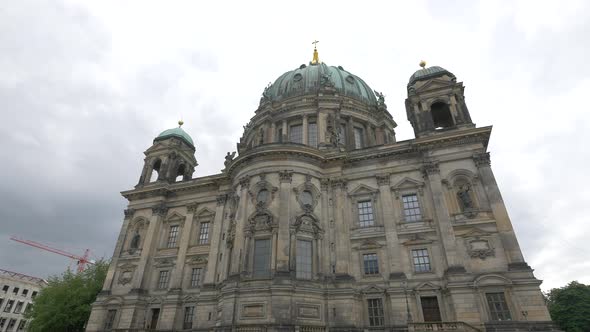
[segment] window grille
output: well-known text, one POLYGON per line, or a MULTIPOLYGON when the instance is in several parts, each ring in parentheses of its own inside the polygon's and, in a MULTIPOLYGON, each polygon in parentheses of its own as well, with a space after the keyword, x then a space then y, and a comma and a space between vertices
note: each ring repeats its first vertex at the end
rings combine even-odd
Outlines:
POLYGON ((372 203, 371 201, 361 201, 357 203, 359 218, 359 226, 362 227, 366 227, 373 226, 374 224, 374 217, 372 203))
POLYGON ((167 246, 167 248, 173 248, 177 246, 178 232, 179 225, 174 225, 172 226, 170 226, 168 237, 167 246))
POLYGON ((381 299, 367 299, 368 303, 369 325, 372 326, 383 326, 384 324, 384 317, 382 301, 381 299))
POLYGON ((168 287, 169 275, 169 271, 165 270, 167 271, 160 271, 159 275, 158 284, 158 289, 164 289, 168 287))
POLYGON ((409 222, 414 221, 420 221, 422 218, 421 212, 417 195, 415 194, 411 194, 407 195, 403 195, 402 198, 404 212, 405 220, 409 222))
POLYGON ((373 253, 369 254, 364 254, 363 257, 364 274, 369 275, 379 274, 379 272, 378 259, 377 254, 373 253))
POLYGON ((208 243, 209 229, 209 222, 203 222, 202 224, 201 222, 199 237, 199 244, 206 244, 208 243))
POLYGON ((486 296, 490 313, 491 319, 495 321, 507 321, 511 320, 511 315, 503 292, 499 292, 495 293, 486 293, 486 296))
POLYGON ((302 279, 312 279, 312 242, 305 240, 297 240, 296 257, 296 277, 302 279))
POLYGON ((430 258, 429 260, 428 250, 426 249, 415 249, 413 250, 412 251, 412 256, 414 267, 415 272, 427 272, 431 271, 430 258))

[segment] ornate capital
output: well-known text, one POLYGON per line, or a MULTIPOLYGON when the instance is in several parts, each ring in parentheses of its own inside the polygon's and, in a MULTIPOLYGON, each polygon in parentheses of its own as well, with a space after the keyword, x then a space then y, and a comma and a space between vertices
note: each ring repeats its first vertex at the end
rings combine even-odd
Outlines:
POLYGON ((198 207, 198 203, 192 203, 187 206, 187 212, 190 213, 194 213, 196 212, 198 207))
POLYGON ((130 208, 129 209, 125 209, 124 212, 125 219, 129 219, 132 218, 135 212, 135 210, 130 208))
POLYGON ((428 162, 424 162, 421 169, 424 177, 426 177, 435 174, 439 174, 440 172, 439 166, 437 161, 430 161, 428 162))
POLYGON ((388 174, 380 174, 376 175, 377 182, 379 186, 386 185, 390 185, 390 175, 388 174))
POLYGON ((473 159, 475 163, 475 164, 479 169, 479 167, 490 166, 491 162, 490 157, 490 153, 488 152, 484 152, 486 153, 481 153, 475 154, 473 155, 473 159))
POLYGON ((217 205, 224 205, 227 199, 227 194, 221 194, 223 195, 218 195, 216 199, 217 201, 217 205))
POLYGON ((292 178, 293 172, 288 170, 284 170, 286 171, 280 171, 279 174, 279 179, 281 183, 290 183, 292 182, 292 178))
POLYGON ((331 181, 331 184, 334 189, 338 189, 345 190, 347 187, 347 183, 346 179, 342 178, 338 178, 331 181))
POLYGON ((157 206, 152 208, 152 214, 158 216, 165 216, 168 210, 168 209, 165 204, 161 203, 161 204, 157 206))
POLYGON ((245 189, 249 187, 250 179, 250 177, 249 176, 245 176, 240 179, 239 178, 239 183, 241 187, 241 189, 245 189))
POLYGON ((330 183, 330 180, 327 178, 323 178, 319 180, 321 181, 320 182, 321 190, 323 191, 327 191, 329 187, 330 183))

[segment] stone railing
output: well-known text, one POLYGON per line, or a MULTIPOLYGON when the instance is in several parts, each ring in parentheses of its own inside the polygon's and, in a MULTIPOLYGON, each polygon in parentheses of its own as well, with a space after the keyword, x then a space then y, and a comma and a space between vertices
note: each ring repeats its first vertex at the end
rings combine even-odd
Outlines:
POLYGON ((423 323, 408 323, 408 332, 419 332, 440 331, 475 332, 481 332, 481 330, 464 322, 427 322, 423 323))

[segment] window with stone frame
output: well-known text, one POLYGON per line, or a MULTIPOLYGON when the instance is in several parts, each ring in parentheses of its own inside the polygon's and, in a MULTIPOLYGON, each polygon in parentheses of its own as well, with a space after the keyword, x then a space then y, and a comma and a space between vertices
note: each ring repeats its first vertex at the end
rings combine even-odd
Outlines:
POLYGON ((0 298, 0 308, 1 308, 4 301, 4 299, 2 298, 0 298))
POLYGON ((317 147, 318 143, 318 139, 317 124, 315 123, 309 123, 308 126, 308 145, 313 147, 317 147))
POLYGON ((296 277, 299 279, 312 279, 312 270, 313 264, 312 257, 312 241, 308 240, 300 240, 298 239, 296 243, 296 277))
POLYGON ((111 309, 107 311, 106 319, 105 320, 104 329, 107 330, 107 331, 112 329, 114 325, 115 318, 116 316, 117 310, 113 309, 111 309))
POLYGON ((159 272, 159 275, 157 284, 157 288, 160 289, 165 289, 168 287, 169 281, 169 276, 170 272, 168 270, 164 270, 159 272))
POLYGON ((191 329, 193 324, 194 315, 195 307, 193 306, 186 306, 184 311, 183 328, 184 329, 191 329))
POLYGON ((375 275, 379 274, 379 268, 378 257, 376 253, 369 253, 367 254, 363 254, 363 271, 365 275, 375 275))
POLYGON ((358 213, 359 221, 359 225, 361 228, 366 227, 374 226, 374 221, 373 205, 371 200, 362 200, 357 202, 358 213))
POLYGON ((491 321, 508 321, 512 320, 510 311, 508 306, 506 300, 505 296, 503 292, 493 292, 489 293, 486 293, 486 298, 489 310, 490 316, 491 321))
POLYGON ((17 326, 17 331, 24 331, 26 326, 27 321, 25 320, 21 320, 19 323, 18 328, 17 326))
POLYGON ((200 223, 199 238, 198 243, 201 244, 208 244, 209 242, 209 229, 210 223, 208 222, 202 222, 200 223))
POLYGON ((407 222, 411 222, 418 221, 422 220, 422 214, 419 203, 418 195, 414 193, 412 194, 402 195, 402 200, 404 215, 404 220, 407 222))
POLYGON ((429 256, 428 249, 424 248, 418 249, 411 249, 412 260, 415 272, 429 272, 432 270, 429 256))
POLYGON ((376 298, 374 299, 367 299, 368 314, 369 322, 369 326, 373 327, 384 326, 384 318, 383 303, 381 298, 376 298))
POLYGON ((2 331, 2 330, 6 324, 7 318, 2 318, 4 317, 0 318, 0 331, 2 331))
POLYGON ((270 267, 271 245, 271 239, 256 239, 254 242, 254 249, 253 272, 254 277, 266 277, 270 276, 270 267))
POLYGON ((191 283, 190 281, 191 287, 199 287, 201 284, 203 273, 203 268, 199 267, 197 268, 192 268, 191 275, 191 283))
POLYGON ((26 297, 28 295, 28 291, 30 290, 27 289, 23 289, 22 294, 21 292, 21 296, 26 297))
POLYGON ((18 319, 10 319, 6 329, 6 332, 12 331, 14 328, 16 324, 17 320, 18 319))
POLYGON ((178 236, 179 230, 179 226, 177 225, 170 225, 169 229, 166 248, 173 248, 177 247, 178 236))
POLYGON ((22 310, 24 305, 24 302, 20 301, 18 302, 17 303, 13 312, 19 314, 17 313, 21 313, 22 310))
POLYGON ((358 127, 354 127, 354 148, 356 149, 360 149, 364 147, 364 131, 363 129, 358 127))
POLYGON ((301 125, 291 125, 289 129, 289 138, 290 142, 302 144, 303 142, 303 126, 301 125))
POLYGON ((14 300, 7 300, 7 303, 4 309, 4 312, 9 312, 11 311, 13 306, 14 306, 14 300))

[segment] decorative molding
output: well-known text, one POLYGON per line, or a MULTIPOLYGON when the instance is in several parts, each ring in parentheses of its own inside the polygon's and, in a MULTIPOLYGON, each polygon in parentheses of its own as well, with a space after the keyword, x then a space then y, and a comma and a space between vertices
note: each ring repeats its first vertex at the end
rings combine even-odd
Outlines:
POLYGON ((345 190, 347 189, 347 180, 344 178, 339 178, 331 180, 331 182, 332 188, 336 189, 345 190))
POLYGON ((420 195, 421 196, 423 196, 424 192, 425 183, 408 177, 405 177, 395 185, 390 188, 394 193, 395 198, 398 199, 400 198, 400 193, 407 190, 413 189, 417 191, 420 195))
POLYGON ((474 154, 473 157, 472 157, 475 163, 475 164, 478 168, 482 167, 489 166, 491 165, 490 154, 489 152, 484 152, 486 153, 482 153, 474 154))
POLYGON ((388 174, 378 174, 376 175, 377 183, 379 186, 386 185, 390 185, 390 175, 388 174))
POLYGON ((324 230, 320 226, 319 220, 314 214, 309 211, 304 211, 304 212, 294 217, 291 226, 291 233, 293 234, 302 233, 300 232, 311 234, 317 239, 323 238, 324 230))
POLYGON ((284 170, 279 172, 279 179, 281 183, 291 183, 292 181, 292 179, 293 171, 288 170, 284 170))
POLYGON ((440 173, 440 170, 438 161, 430 161, 428 162, 424 162, 421 169, 422 172, 424 177, 427 177, 431 175, 438 174, 440 173))
POLYGON ((153 207, 152 208, 152 214, 158 216, 162 217, 166 215, 168 211, 168 207, 163 203, 162 203, 157 206, 153 207))
POLYGON ((312 212, 318 204, 321 193, 316 186, 311 183, 311 181, 307 181, 295 188, 293 188, 293 192, 295 193, 296 197, 296 201, 299 203, 302 210, 312 212), (307 204, 302 201, 302 194, 306 191, 311 194, 312 198, 311 204, 307 204))
POLYGON ((321 177, 320 182, 321 191, 327 191, 330 185, 330 179, 328 178, 322 178, 321 177))
POLYGON ((129 209, 125 209, 124 212, 124 219, 131 219, 133 216, 135 212, 135 210, 130 208, 129 209))
POLYGON ((226 194, 221 194, 223 195, 218 195, 216 199, 217 201, 217 205, 220 206, 225 204, 228 198, 228 195, 226 194))
POLYGON ((250 178, 249 176, 245 176, 239 179, 239 183, 241 187, 242 190, 245 189, 249 188, 250 178))
POLYGON ((383 247, 384 247, 384 245, 375 240, 370 239, 366 239, 361 243, 353 247, 354 249, 359 250, 379 249, 383 247))
POLYGON ((193 266, 198 265, 204 265, 208 263, 208 257, 205 255, 198 255, 200 256, 195 256, 187 258, 186 260, 186 264, 189 265, 193 266))
POLYGON ((405 246, 418 245, 429 244, 434 242, 435 241, 425 238, 423 235, 419 234, 414 234, 413 237, 406 241, 402 243, 405 246))
POLYGON ((128 263, 124 264, 119 266, 119 272, 117 280, 119 285, 125 285, 131 282, 132 281, 134 272, 137 267, 136 265, 128 263))
POLYGON ((162 258, 164 259, 159 259, 155 260, 153 266, 159 268, 167 267, 171 267, 175 266, 175 263, 173 259, 167 258, 162 258))
POLYGON ((196 212, 199 205, 198 203, 194 203, 187 205, 187 212, 190 213, 194 213, 196 212))

